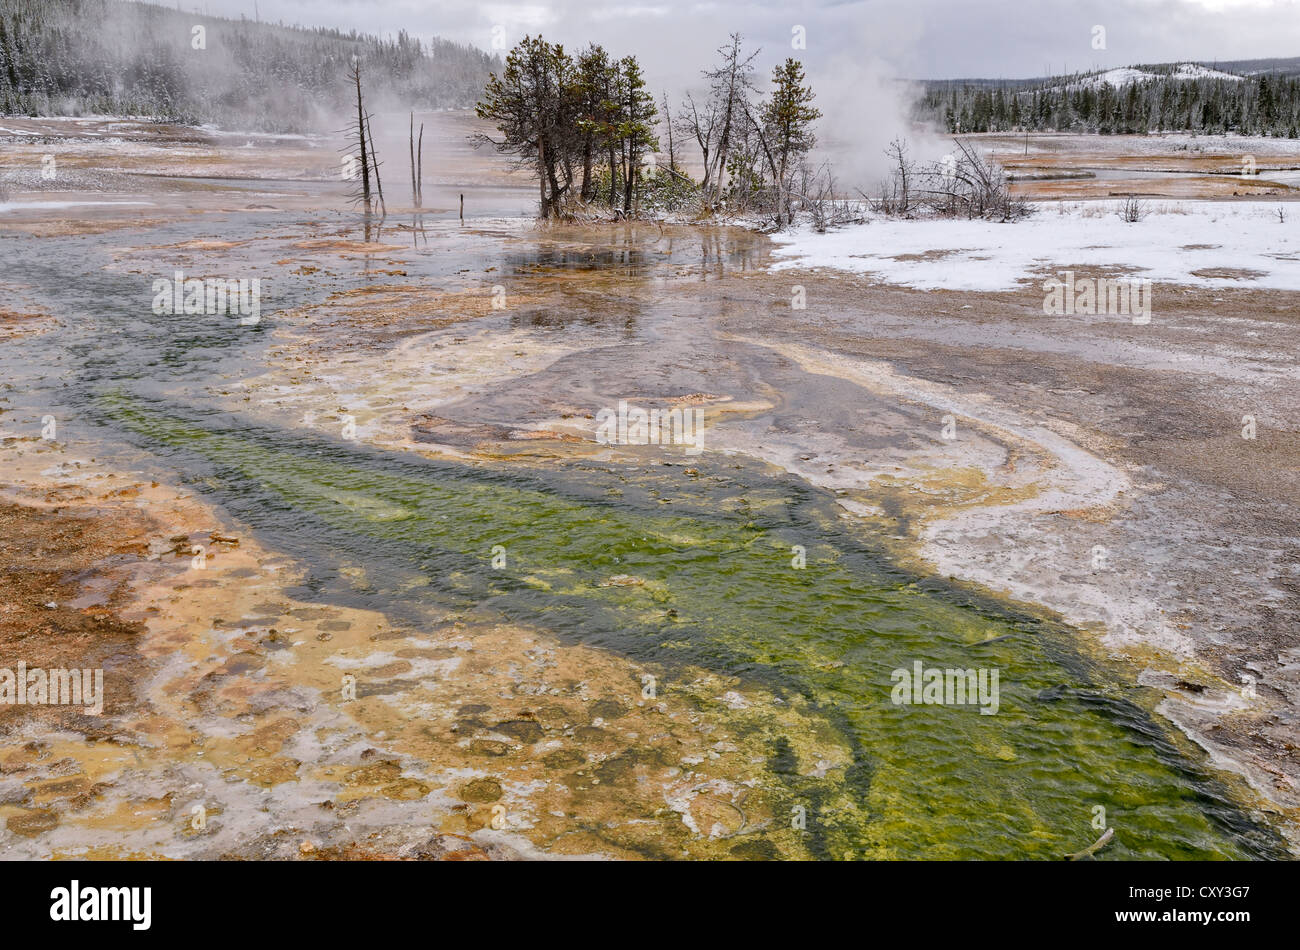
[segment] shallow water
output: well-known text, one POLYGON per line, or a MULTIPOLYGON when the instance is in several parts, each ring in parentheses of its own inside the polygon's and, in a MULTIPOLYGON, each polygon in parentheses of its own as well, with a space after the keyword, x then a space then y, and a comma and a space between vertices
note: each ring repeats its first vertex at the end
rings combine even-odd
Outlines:
MULTIPOLYGON (((962 858, 1052 858, 1080 849, 1100 835, 1090 823, 1101 805, 1117 835, 1104 857, 1225 859, 1280 855, 1280 840, 1235 806, 1226 788, 1142 708, 1141 694, 1077 651, 1074 632, 891 564, 867 534, 846 527, 832 496, 759 465, 726 456, 647 455, 641 462, 451 463, 380 451, 230 413, 213 400, 210 387, 255 371, 277 319, 268 310, 259 326, 232 333, 231 318, 153 318, 144 276, 102 269, 112 238, 78 238, 0 244, 0 254, 63 313, 68 329, 5 348, 5 368, 21 381, 18 402, 34 413, 54 408, 70 422, 73 441, 134 457, 201 490, 255 533, 264 546, 289 553, 309 569, 302 596, 372 608, 412 625, 448 608, 478 622, 518 622, 618 653, 659 671, 664 694, 687 667, 719 671, 807 705, 849 755, 848 767, 817 768, 800 735, 772 739, 765 772, 781 813, 807 808, 810 852, 821 857, 962 858), (1001 677, 998 714, 981 715, 978 707, 891 703, 892 671, 925 667, 996 669, 1001 677), (791 566, 795 545, 806 549, 806 568, 791 566), (495 546, 505 549, 506 567, 491 566, 495 546)), ((535 241, 443 232, 407 279, 450 277, 466 266, 498 266, 516 282, 562 270, 645 279, 666 273, 714 278, 750 265, 744 243, 669 241, 646 229, 622 240, 583 247, 581 231, 535 241)), ((586 334, 627 330, 602 326, 600 301, 569 300, 565 316, 586 334)), ((275 309, 319 299, 313 280, 280 279, 276 284, 275 309)), ((174 225, 147 238, 160 246, 194 237, 186 225, 174 225)), ((235 216, 222 234, 257 234, 257 220, 235 216)))

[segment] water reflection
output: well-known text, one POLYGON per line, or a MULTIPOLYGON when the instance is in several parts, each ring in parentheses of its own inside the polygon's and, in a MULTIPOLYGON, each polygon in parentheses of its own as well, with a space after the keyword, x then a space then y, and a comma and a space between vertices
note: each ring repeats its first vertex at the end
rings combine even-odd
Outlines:
POLYGON ((509 256, 509 265, 515 275, 529 277, 552 271, 599 271, 612 276, 672 279, 685 277, 711 280, 759 269, 765 261, 767 244, 765 237, 737 228, 715 227, 688 228, 656 223, 629 222, 581 228, 558 226, 544 231, 534 246, 509 256))

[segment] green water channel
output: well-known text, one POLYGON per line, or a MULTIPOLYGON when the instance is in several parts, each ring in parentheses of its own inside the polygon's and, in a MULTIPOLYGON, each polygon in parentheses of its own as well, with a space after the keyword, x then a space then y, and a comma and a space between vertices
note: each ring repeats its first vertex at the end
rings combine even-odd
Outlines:
POLYGON ((1098 806, 1116 835, 1104 858, 1246 858, 1284 855, 1279 838, 1235 805, 1229 790, 1163 722, 1143 711, 1142 694, 1078 651, 1077 633, 940 581, 899 570, 865 537, 846 528, 833 498, 794 479, 730 459, 659 454, 639 465, 556 463, 543 472, 517 464, 494 467, 425 460, 179 410, 117 391, 99 397, 106 420, 181 471, 274 546, 311 565, 313 594, 361 601, 396 616, 424 601, 481 618, 533 624, 568 640, 607 648, 659 672, 668 697, 676 670, 702 666, 802 703, 851 751, 852 765, 814 777, 796 735, 772 740, 766 768, 781 803, 808 806, 808 849, 819 857, 960 858, 1057 858, 1093 842, 1098 806), (896 704, 893 671, 925 667, 998 671, 997 714, 981 714, 980 705, 896 704), (335 570, 362 566, 366 584, 348 588, 335 570), (792 567, 796 544, 807 551, 804 569, 792 567), (505 550, 506 567, 491 564, 496 546, 505 550))

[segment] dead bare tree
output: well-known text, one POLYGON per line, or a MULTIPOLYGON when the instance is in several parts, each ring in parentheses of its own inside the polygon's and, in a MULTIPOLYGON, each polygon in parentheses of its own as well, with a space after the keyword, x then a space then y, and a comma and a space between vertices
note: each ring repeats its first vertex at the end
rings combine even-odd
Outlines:
POLYGON ((834 177, 829 163, 824 163, 815 170, 805 162, 800 164, 797 175, 790 184, 790 194, 799 199, 802 208, 806 210, 814 230, 824 232, 830 228, 856 223, 862 223, 864 219, 863 205, 856 201, 836 197, 837 191, 834 177))
POLYGON ((679 132, 694 138, 702 153, 703 171, 701 190, 704 194, 709 194, 713 164, 711 158, 718 120, 716 104, 711 98, 706 100, 702 106, 697 103, 691 93, 686 94, 679 117, 679 132))
POLYGON ((354 200, 361 203, 366 214, 372 213, 371 172, 370 155, 367 145, 367 134, 366 117, 363 102, 360 61, 353 55, 349 73, 356 90, 356 98, 357 118, 353 133, 356 139, 359 159, 359 173, 360 191, 354 195, 354 200))
POLYGON ((374 172, 377 192, 381 210, 381 217, 386 217, 386 207, 383 195, 381 178, 379 172, 380 163, 377 158, 377 151, 374 145, 373 132, 370 121, 370 114, 366 113, 365 119, 366 131, 370 145, 371 165, 374 172))
POLYGON ((422 155, 423 123, 421 125, 419 135, 419 150, 417 158, 417 149, 412 111, 410 121, 410 150, 413 203, 416 208, 422 208, 422 155))
POLYGON ((676 169, 674 140, 673 137, 674 125, 667 93, 665 90, 661 96, 664 117, 668 140, 669 170, 675 173, 676 169))
POLYGON ((914 163, 909 159, 907 141, 895 137, 891 142, 885 153, 893 165, 893 191, 892 200, 895 213, 906 216, 911 211, 911 192, 915 169, 914 163))
POLYGON ((715 168, 712 185, 714 202, 721 198, 728 157, 736 127, 746 111, 745 105, 753 88, 753 62, 760 50, 757 50, 744 57, 742 50, 743 36, 739 33, 732 33, 729 44, 717 49, 722 62, 716 69, 704 71, 704 77, 710 81, 710 96, 715 104, 718 122, 718 138, 713 157, 715 168))
POLYGON ((1117 213, 1120 219, 1128 223, 1135 223, 1145 218, 1148 212, 1146 203, 1140 200, 1135 196, 1128 196, 1120 207, 1117 213))
POLYGON ((961 140, 954 140, 956 152, 930 168, 926 174, 930 186, 925 192, 933 212, 941 214, 963 214, 969 218, 991 218, 1013 222, 1029 213, 1029 206, 1023 199, 1013 196, 1005 172, 1000 165, 985 159, 969 144, 961 140))

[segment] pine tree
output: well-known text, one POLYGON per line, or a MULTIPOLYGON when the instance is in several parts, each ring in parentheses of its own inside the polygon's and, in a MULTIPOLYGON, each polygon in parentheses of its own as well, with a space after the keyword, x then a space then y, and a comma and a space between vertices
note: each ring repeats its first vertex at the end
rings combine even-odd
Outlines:
POLYGON ((811 126, 822 114, 812 104, 815 97, 810 86, 805 86, 805 75, 802 65, 792 57, 774 69, 772 94, 762 111, 763 134, 761 140, 768 158, 777 194, 778 223, 784 214, 788 223, 792 222, 793 211, 790 205, 788 177, 793 166, 811 150, 816 141, 811 126))
POLYGON ((649 92, 641 67, 634 56, 625 56, 620 63, 622 82, 622 96, 618 130, 625 160, 624 213, 632 210, 636 199, 641 164, 646 153, 657 149, 658 141, 654 134, 654 123, 657 113, 653 95, 649 92))

